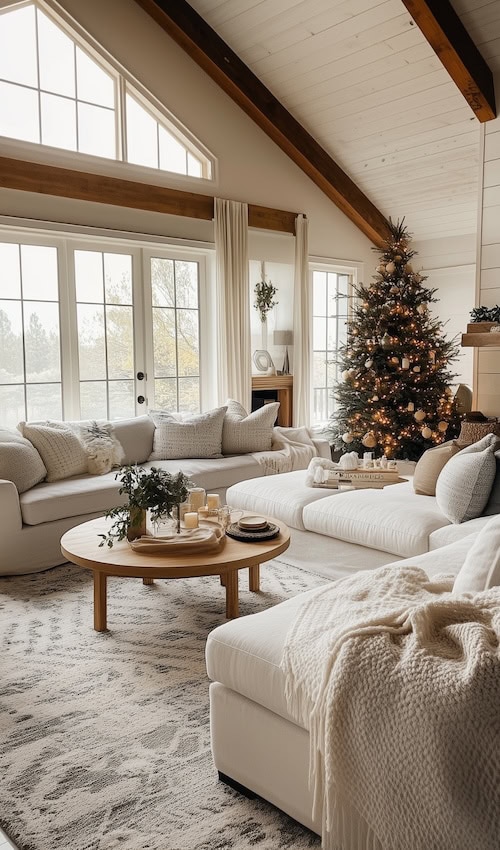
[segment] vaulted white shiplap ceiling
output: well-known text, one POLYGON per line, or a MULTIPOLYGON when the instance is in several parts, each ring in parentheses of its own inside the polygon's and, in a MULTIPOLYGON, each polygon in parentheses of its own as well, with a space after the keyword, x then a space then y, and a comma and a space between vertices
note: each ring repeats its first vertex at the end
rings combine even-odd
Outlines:
MULTIPOLYGON (((386 216, 405 218, 417 240, 474 234, 477 224, 479 123, 400 0, 189 0, 190 4, 229 45, 292 114, 330 154, 386 216)), ((493 71, 500 71, 500 0, 451 0, 454 7, 493 71)))

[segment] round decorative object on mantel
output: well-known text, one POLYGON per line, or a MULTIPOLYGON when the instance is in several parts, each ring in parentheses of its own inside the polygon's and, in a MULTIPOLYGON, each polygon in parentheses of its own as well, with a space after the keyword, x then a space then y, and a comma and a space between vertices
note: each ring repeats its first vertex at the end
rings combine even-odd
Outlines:
POLYGON ((274 368, 274 364, 272 359, 268 351, 260 349, 255 351, 252 358, 254 364, 256 368, 259 372, 264 372, 268 373, 268 369, 274 368))
POLYGON ((377 440, 373 432, 367 432, 364 436, 362 440, 363 445, 368 448, 374 448, 377 444, 377 440))

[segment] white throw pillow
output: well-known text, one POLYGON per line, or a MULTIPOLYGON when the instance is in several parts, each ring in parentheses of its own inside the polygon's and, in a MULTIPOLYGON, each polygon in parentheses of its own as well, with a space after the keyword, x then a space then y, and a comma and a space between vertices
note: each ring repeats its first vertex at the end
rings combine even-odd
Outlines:
POLYGON ((279 407, 279 401, 267 404, 249 414, 237 401, 229 399, 227 403, 227 412, 224 420, 222 438, 222 454, 234 455, 252 452, 269 451, 272 447, 273 428, 275 423, 279 407))
POLYGON ((451 458, 444 467, 437 480, 436 487, 436 501, 441 512, 453 523, 461 523, 479 516, 487 504, 495 476, 496 468, 494 449, 498 441, 494 434, 490 434, 478 442, 462 450, 451 458))
POLYGON ((52 482, 88 472, 87 471, 87 454, 82 444, 73 430, 64 423, 36 424, 21 422, 17 426, 25 438, 30 441, 39 453, 47 470, 46 481, 52 482))
POLYGON ((194 458, 221 458, 222 429, 226 406, 205 413, 181 418, 179 414, 165 411, 151 411, 150 415, 156 426, 153 439, 153 451, 148 460, 160 460, 194 458))
POLYGON ((468 592, 479 592, 487 590, 491 587, 500 585, 500 515, 493 518, 482 528, 468 553, 463 565, 455 580, 453 591, 456 595, 468 592))
POLYGON ((16 432, 5 429, 0 429, 0 479, 12 481, 20 494, 30 489, 45 478, 47 471, 37 450, 29 441, 16 432))

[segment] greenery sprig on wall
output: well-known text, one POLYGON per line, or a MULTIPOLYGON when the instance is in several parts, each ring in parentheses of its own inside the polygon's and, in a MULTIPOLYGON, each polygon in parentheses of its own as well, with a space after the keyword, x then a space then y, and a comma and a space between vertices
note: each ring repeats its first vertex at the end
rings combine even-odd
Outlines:
POLYGON ((255 298, 254 307, 259 311, 261 322, 266 322, 268 312, 280 302, 274 300, 275 296, 277 293, 277 288, 270 282, 263 280, 256 283, 254 290, 255 294, 255 298))

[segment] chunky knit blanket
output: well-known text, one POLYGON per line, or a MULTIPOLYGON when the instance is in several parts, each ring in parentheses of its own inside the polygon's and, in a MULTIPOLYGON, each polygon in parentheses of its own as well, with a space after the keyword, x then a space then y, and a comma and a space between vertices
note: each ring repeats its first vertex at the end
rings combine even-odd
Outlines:
POLYGON ((321 818, 324 849, 334 850, 500 850, 500 587, 477 595, 452 596, 452 580, 431 581, 419 567, 384 567, 324 586, 305 602, 288 634, 282 662, 289 710, 299 724, 310 731, 310 778, 314 801, 314 817, 321 818))

